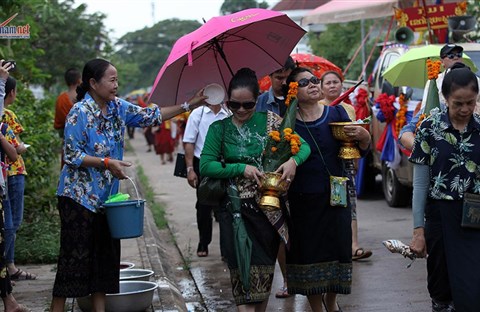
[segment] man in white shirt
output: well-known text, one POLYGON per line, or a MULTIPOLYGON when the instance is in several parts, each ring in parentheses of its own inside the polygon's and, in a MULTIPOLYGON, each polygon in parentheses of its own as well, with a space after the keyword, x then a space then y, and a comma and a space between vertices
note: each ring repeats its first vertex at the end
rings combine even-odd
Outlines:
MULTIPOLYGON (((222 104, 217 105, 210 105, 199 107, 192 111, 187 121, 183 139, 185 154, 185 160, 187 168, 187 179, 190 186, 196 189, 202 177, 199 175, 199 161, 209 126, 215 121, 223 119, 229 116, 229 113, 222 104)), ((208 247, 212 238, 212 214, 213 206, 199 204, 197 200, 196 209, 197 224, 199 232, 199 242, 197 250, 197 256, 202 257, 208 256, 208 247)))

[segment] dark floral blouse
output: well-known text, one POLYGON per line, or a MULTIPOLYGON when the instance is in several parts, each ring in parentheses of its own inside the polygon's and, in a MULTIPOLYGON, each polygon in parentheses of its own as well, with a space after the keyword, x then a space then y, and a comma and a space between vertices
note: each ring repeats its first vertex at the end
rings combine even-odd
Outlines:
POLYGON ((430 176, 429 197, 438 200, 461 200, 465 192, 475 193, 480 194, 480 116, 474 113, 467 126, 463 131, 459 131, 454 128, 448 116, 448 109, 441 112, 434 110, 429 118, 423 121, 416 133, 413 150, 409 160, 413 163, 427 165, 430 167, 430 176))

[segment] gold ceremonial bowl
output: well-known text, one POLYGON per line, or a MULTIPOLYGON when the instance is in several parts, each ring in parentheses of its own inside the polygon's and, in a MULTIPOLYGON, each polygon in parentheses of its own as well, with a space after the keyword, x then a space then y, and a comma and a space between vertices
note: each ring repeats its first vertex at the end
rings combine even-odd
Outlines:
POLYGON ((342 143, 338 156, 343 159, 354 159, 361 158, 360 152, 356 144, 355 140, 348 136, 344 131, 344 127, 352 125, 366 127, 369 123, 345 122, 333 122, 329 124, 332 131, 333 137, 337 140, 341 141, 342 143))
POLYGON ((282 175, 283 174, 271 172, 266 172, 264 177, 262 180, 262 185, 260 189, 262 191, 262 195, 259 204, 260 208, 269 211, 279 209, 281 208, 280 203, 279 196, 286 192, 289 183, 285 180, 280 180, 282 175))

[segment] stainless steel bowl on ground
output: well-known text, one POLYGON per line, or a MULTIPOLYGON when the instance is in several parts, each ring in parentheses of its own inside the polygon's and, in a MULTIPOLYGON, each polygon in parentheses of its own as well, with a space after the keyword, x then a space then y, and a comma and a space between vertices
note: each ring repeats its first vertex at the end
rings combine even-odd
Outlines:
MULTIPOLYGON (((140 312, 144 311, 151 306, 154 293, 158 286, 155 282, 143 281, 120 281, 120 292, 116 294, 106 294, 106 312, 140 312)), ((91 311, 91 299, 90 295, 85 297, 77 298, 78 305, 83 312, 87 312, 91 311)))
POLYGON ((127 270, 121 270, 120 273, 120 280, 122 281, 126 280, 149 281, 150 277, 154 275, 154 271, 146 269, 129 269, 127 270))

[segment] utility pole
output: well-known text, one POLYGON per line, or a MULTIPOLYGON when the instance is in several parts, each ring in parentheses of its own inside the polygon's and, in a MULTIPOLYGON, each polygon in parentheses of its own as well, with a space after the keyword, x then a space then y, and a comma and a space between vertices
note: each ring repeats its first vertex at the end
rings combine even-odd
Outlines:
POLYGON ((152 21, 152 25, 155 25, 156 21, 155 20, 155 0, 152 0, 151 3, 151 13, 152 21))

